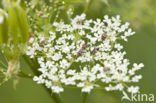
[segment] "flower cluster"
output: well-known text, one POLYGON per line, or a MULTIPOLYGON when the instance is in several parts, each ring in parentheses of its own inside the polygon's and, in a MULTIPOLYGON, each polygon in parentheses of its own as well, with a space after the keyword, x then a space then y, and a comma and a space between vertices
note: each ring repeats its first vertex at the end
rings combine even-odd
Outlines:
POLYGON ((143 77, 140 75, 135 75, 136 72, 144 66, 142 63, 138 64, 134 63, 132 67, 129 67, 130 63, 129 60, 124 57, 126 52, 122 50, 123 46, 118 42, 121 40, 127 41, 127 38, 135 33, 129 27, 129 23, 122 24, 119 16, 114 17, 110 18, 106 15, 103 20, 98 19, 96 20, 86 20, 86 14, 81 14, 83 15, 77 16, 71 20, 71 24, 66 24, 63 22, 55 22, 53 25, 53 30, 49 31, 49 37, 42 34, 30 38, 29 43, 26 54, 30 56, 30 58, 37 58, 40 66, 41 67, 37 69, 42 73, 39 75, 34 77, 33 80, 40 84, 45 84, 46 87, 51 89, 55 93, 59 93, 64 91, 64 87, 72 87, 81 88, 81 92, 89 92, 95 88, 102 88, 108 91, 116 90, 123 91, 127 90, 129 92, 135 93, 139 91, 139 87, 131 86, 127 83, 137 82, 143 77))

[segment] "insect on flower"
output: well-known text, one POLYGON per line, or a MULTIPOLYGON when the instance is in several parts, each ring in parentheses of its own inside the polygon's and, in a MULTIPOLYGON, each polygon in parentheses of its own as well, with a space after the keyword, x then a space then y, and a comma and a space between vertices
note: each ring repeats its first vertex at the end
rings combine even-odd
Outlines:
POLYGON ((89 46, 87 44, 83 44, 82 47, 83 51, 84 50, 89 46))
POLYGON ((102 40, 104 41, 106 39, 107 35, 105 32, 104 32, 101 37, 102 40))
POLYGON ((92 52, 91 52, 93 55, 98 52, 96 51, 99 51, 99 48, 94 48, 92 52))
POLYGON ((44 40, 40 42, 40 46, 44 47, 44 46, 46 43, 44 40))
POLYGON ((105 21, 104 24, 107 28, 108 24, 107 21, 106 23, 105 21))
POLYGON ((77 24, 83 24, 84 20, 85 19, 81 19, 77 21, 77 24))
POLYGON ((108 67, 104 67, 103 71, 106 72, 110 71, 110 68, 108 67))
POLYGON ((77 56, 81 56, 84 51, 88 46, 87 44, 83 44, 81 49, 78 51, 77 56))
POLYGON ((78 51, 77 55, 78 57, 82 55, 83 51, 82 49, 78 51))

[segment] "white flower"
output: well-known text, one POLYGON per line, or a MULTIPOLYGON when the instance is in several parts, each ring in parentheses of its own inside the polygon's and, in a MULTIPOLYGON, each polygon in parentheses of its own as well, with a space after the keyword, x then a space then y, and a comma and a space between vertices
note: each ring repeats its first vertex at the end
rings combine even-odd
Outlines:
POLYGON ((59 93, 64 91, 65 90, 61 87, 57 86, 52 86, 51 88, 54 93, 59 93))
POLYGON ((83 87, 81 91, 84 92, 88 92, 88 93, 93 89, 93 85, 89 85, 91 86, 87 86, 83 87))
POLYGON ((133 77, 132 80, 134 82, 139 82, 140 79, 142 79, 142 75, 137 75, 133 77))
POLYGON ((115 88, 118 90, 122 91, 124 88, 125 87, 121 84, 117 84, 115 88))
POLYGON ((34 76, 33 80, 37 82, 39 84, 43 84, 45 81, 42 76, 36 77, 38 76, 34 76))
POLYGON ((62 57, 61 53, 55 53, 53 57, 52 55, 53 60, 57 61, 61 59, 62 57))
POLYGON ((76 71, 74 70, 68 70, 67 74, 70 75, 74 75, 76 71))
POLYGON ((114 48, 115 47, 119 52, 122 48, 123 50, 123 48, 124 47, 119 44, 115 44, 114 48))
POLYGON ((83 82, 78 84, 77 83, 77 87, 84 87, 85 85, 83 82))
POLYGON ((65 69, 70 66, 70 63, 66 62, 68 61, 64 59, 61 61, 60 62, 60 67, 64 69, 65 69))
POLYGON ((139 87, 137 85, 136 87, 132 86, 128 88, 128 92, 132 93, 136 93, 139 92, 139 87))
POLYGON ((45 82, 45 86, 48 88, 50 88, 52 85, 51 81, 46 80, 45 82))

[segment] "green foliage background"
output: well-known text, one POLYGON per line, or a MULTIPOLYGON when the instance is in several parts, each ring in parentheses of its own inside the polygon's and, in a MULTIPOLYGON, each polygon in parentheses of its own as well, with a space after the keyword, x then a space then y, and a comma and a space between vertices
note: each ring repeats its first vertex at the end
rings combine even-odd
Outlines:
MULTIPOLYGON (((113 15, 113 16, 117 14, 121 15, 122 20, 126 21, 130 21, 132 27, 136 33, 135 35, 129 38, 129 42, 124 44, 125 48, 127 52, 127 57, 132 63, 135 62, 140 63, 138 62, 143 62, 145 66, 139 73, 143 75, 143 79, 138 83, 141 89, 141 93, 145 93, 147 94, 151 93, 156 95, 156 0, 93 0, 93 2, 89 9, 87 13, 87 18, 102 18, 106 14, 113 15)), ((46 93, 42 87, 31 80, 22 78, 20 78, 20 81, 15 90, 12 85, 12 80, 0 86, 0 103, 53 103, 48 93, 46 93)), ((95 90, 88 96, 87 101, 87 103, 133 103, 126 100, 122 102, 121 101, 122 94, 118 92, 107 92, 99 90, 95 90)), ((65 103, 80 103, 82 95, 79 89, 65 89, 65 92, 60 94, 60 96, 64 102, 65 103)), ((81 14, 83 11, 86 4, 84 0, 64 0, 70 2, 68 3, 73 3, 75 9, 74 11, 74 15, 81 14)), ((26 73, 31 72, 28 68, 29 68, 27 64, 21 59, 21 64, 23 71, 28 72, 26 73)), ((156 103, 156 100, 152 103, 156 103)), ((142 103, 144 102, 139 102, 142 103)))

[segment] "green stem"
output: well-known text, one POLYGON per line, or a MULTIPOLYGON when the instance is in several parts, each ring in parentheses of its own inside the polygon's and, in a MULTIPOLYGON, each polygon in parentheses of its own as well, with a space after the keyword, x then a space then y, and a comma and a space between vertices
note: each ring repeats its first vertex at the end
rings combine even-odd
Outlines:
POLYGON ((87 97, 88 94, 86 93, 84 93, 82 99, 82 103, 86 103, 87 97))
POLYGON ((85 9, 84 8, 84 13, 88 13, 87 12, 93 1, 94 0, 89 0, 85 9))

